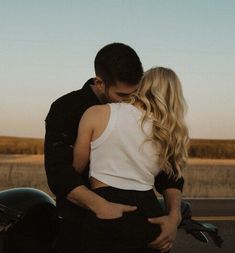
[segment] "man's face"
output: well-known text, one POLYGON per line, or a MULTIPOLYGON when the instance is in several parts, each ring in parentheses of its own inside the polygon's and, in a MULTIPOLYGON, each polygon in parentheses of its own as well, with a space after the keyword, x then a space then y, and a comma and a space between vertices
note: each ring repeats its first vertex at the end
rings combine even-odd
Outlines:
POLYGON ((115 85, 108 87, 104 87, 101 97, 101 98, 104 103, 111 102, 120 102, 138 89, 138 84, 134 85, 131 85, 131 86, 125 83, 121 82, 117 82, 116 85, 115 85))

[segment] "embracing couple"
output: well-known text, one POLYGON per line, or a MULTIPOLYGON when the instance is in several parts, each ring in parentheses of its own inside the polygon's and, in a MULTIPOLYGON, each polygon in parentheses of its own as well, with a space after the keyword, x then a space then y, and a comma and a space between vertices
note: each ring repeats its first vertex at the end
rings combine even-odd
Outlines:
POLYGON ((135 51, 130 47, 121 43, 113 43, 103 47, 96 55, 94 64, 95 68, 95 77, 88 80, 81 89, 65 95, 58 99, 52 104, 46 119, 45 154, 45 165, 49 187, 56 197, 58 214, 61 218, 61 223, 55 245, 55 251, 61 253, 146 253, 169 252, 176 237, 177 228, 181 221, 181 194, 184 182, 182 171, 186 165, 188 136, 188 130, 184 120, 184 116, 186 107, 179 78, 171 69, 160 67, 153 68, 143 73, 141 61, 135 51), (156 192, 162 193, 168 213, 164 213, 158 201, 156 192))

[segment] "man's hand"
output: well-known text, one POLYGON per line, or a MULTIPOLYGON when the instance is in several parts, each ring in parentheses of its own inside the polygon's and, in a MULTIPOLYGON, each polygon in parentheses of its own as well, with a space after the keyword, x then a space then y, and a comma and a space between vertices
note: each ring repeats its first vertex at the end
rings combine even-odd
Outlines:
POLYGON ((154 241, 150 242, 148 246, 155 249, 161 250, 162 252, 166 252, 171 249, 176 238, 176 236, 177 228, 181 221, 181 216, 169 215, 165 216, 164 216, 153 218, 151 218, 147 219, 153 224, 157 224, 159 225, 161 229, 161 233, 154 241))
POLYGON ((81 185, 72 190, 67 196, 67 199, 73 203, 86 209, 88 209, 95 213, 98 218, 105 219, 113 219, 122 217, 122 216, 124 212, 129 212, 134 211, 138 208, 135 206, 133 206, 121 204, 110 202, 105 199, 83 185, 81 185))
MULTIPOLYGON (((161 229, 161 233, 155 240, 150 243, 149 242, 149 247, 151 247, 155 249, 159 249, 163 252, 166 252, 172 248, 174 240, 176 239, 176 235, 177 229, 182 220, 181 211, 181 191, 177 189, 173 188, 167 188, 167 189, 163 191, 163 193, 165 204, 167 208, 167 215, 159 217, 149 219, 149 222, 159 225, 161 229)), ((157 193, 155 192, 155 193, 157 197, 157 193)))
POLYGON ((95 212, 97 217, 101 219, 113 219, 122 217, 124 212, 131 212, 136 210, 137 208, 136 206, 132 206, 128 205, 120 204, 107 201, 103 204, 104 205, 98 207, 95 212))

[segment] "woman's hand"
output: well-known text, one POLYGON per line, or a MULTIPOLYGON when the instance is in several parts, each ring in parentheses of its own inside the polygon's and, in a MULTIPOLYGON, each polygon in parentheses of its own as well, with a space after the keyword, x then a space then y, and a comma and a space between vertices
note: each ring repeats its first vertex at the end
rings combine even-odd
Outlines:
POLYGON ((107 201, 106 200, 103 204, 103 205, 98 206, 95 211, 97 217, 101 219, 114 219, 122 217, 124 212, 129 212, 134 211, 138 208, 135 206, 127 205, 115 203, 107 201))

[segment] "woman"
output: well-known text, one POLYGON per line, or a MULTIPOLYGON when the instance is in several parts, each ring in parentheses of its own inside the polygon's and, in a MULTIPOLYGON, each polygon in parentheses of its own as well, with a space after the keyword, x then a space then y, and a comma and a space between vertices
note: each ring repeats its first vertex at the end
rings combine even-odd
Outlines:
POLYGON ((77 139, 74 148, 74 166, 78 173, 82 172, 90 160, 89 176, 92 190, 109 201, 137 206, 136 211, 121 214, 111 219, 100 219, 92 211, 87 211, 82 233, 83 237, 82 253, 103 252, 133 252, 138 253, 149 252, 162 252, 151 249, 146 245, 160 234, 160 227, 147 222, 147 217, 154 217, 164 215, 153 189, 155 176, 163 169, 169 176, 177 178, 181 177, 182 171, 186 164, 187 155, 188 131, 184 121, 185 105, 181 84, 176 74, 170 69, 160 67, 151 69, 144 74, 138 90, 124 102, 95 106, 88 109, 84 114, 80 122, 77 139))

